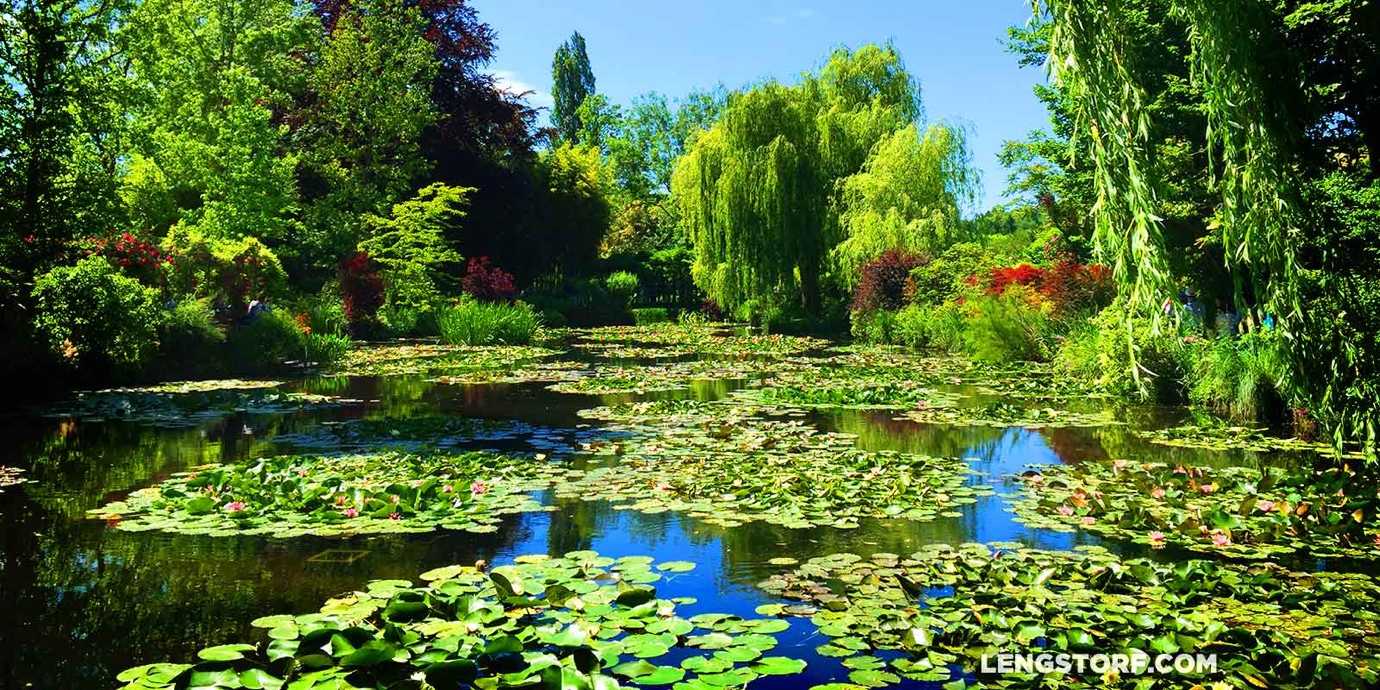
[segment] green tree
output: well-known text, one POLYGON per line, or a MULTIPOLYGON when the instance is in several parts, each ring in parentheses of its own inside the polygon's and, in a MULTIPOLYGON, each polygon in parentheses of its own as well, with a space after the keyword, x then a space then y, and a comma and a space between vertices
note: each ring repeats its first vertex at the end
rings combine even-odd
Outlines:
POLYGON ((365 215, 364 220, 366 237, 358 243, 358 249, 380 265, 385 279, 388 307, 424 309, 434 302, 448 282, 453 283, 454 272, 463 258, 447 238, 464 217, 471 188, 453 187, 438 183, 423 188, 412 198, 393 205, 390 216, 365 215))
MULTIPOLYGON (((566 276, 580 275, 597 257, 599 247, 609 226, 612 210, 609 197, 612 186, 612 177, 597 148, 565 143, 542 154, 538 167, 540 182, 544 191, 544 215, 538 222, 543 223, 546 239, 540 245, 548 257, 545 264, 566 276)), ((540 251, 536 246, 529 251, 540 251)))
POLYGON ((279 242, 297 225, 298 191, 295 177, 299 156, 282 145, 287 128, 276 120, 302 89, 305 75, 299 55, 312 53, 319 26, 290 0, 247 0, 231 3, 214 0, 142 0, 125 23, 120 36, 134 76, 133 122, 135 143, 124 193, 134 209, 171 209, 171 217, 135 217, 137 225, 164 229, 172 222, 194 227, 213 237, 259 236, 279 242))
POLYGON ((857 51, 836 50, 818 75, 807 74, 800 85, 790 86, 769 82, 730 97, 716 125, 697 138, 677 165, 672 180, 672 195, 695 248, 695 282, 721 305, 732 309, 749 300, 784 300, 793 293, 806 314, 820 314, 823 275, 828 254, 840 237, 837 218, 839 182, 861 169, 874 145, 920 117, 918 88, 892 47, 865 46, 857 51))
POLYGON ((301 159, 311 189, 321 189, 305 208, 305 253, 324 268, 331 268, 360 240, 363 214, 381 214, 409 193, 430 168, 420 149, 422 133, 437 120, 430 93, 438 67, 434 48, 425 36, 426 21, 415 7, 401 0, 368 0, 351 4, 335 22, 310 76, 310 96, 300 114, 294 137, 300 143, 301 159))
POLYGON ((971 159, 962 130, 944 125, 932 125, 921 137, 917 127, 911 124, 879 142, 860 172, 843 179, 840 218, 843 240, 832 250, 843 282, 851 287, 861 265, 889 249, 899 248, 914 252, 938 252, 965 238, 961 212, 975 202, 979 186, 978 173, 971 165, 971 159))
POLYGON ((586 99, 595 93, 595 79, 586 49, 585 40, 577 30, 555 53, 552 66, 553 86, 552 90, 553 104, 551 117, 558 141, 580 143, 580 135, 584 126, 579 114, 579 109, 586 99))

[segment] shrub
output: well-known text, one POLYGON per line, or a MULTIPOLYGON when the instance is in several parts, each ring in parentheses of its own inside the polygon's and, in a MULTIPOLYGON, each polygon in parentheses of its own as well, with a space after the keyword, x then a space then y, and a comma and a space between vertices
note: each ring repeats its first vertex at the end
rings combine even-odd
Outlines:
POLYGON ((1205 405, 1239 419, 1282 421, 1284 401, 1280 391, 1288 366, 1283 342, 1275 333, 1255 331, 1237 338, 1221 337, 1207 343, 1193 359, 1188 374, 1188 398, 1195 403, 1205 405))
POLYGON ((287 280, 286 274, 277 256, 257 239, 250 237, 233 240, 218 240, 209 238, 197 231, 176 227, 164 240, 163 248, 167 255, 164 280, 171 293, 178 297, 210 298, 213 302, 226 305, 236 317, 243 316, 250 301, 271 299, 283 295, 287 280))
POLYGON ((912 270, 929 262, 926 258, 898 249, 891 249, 862 265, 860 280, 854 293, 851 309, 854 313, 867 313, 877 310, 895 311, 904 305, 907 281, 912 270))
POLYGON ((994 363, 1047 360, 1053 354, 1054 328, 1050 305, 1031 288, 1011 287, 999 295, 987 295, 965 302, 964 309, 966 316, 963 337, 968 351, 976 360, 994 363))
POLYGON ((156 287, 163 283, 165 266, 171 261, 171 257, 155 244, 142 239, 126 231, 112 240, 101 239, 95 240, 95 253, 100 254, 126 275, 135 279, 146 285, 156 287))
POLYGON ((339 280, 345 317, 352 332, 360 332, 376 321, 377 312, 384 302, 384 283, 377 264, 364 252, 358 252, 342 262, 339 272, 339 280))
POLYGON ((991 269, 985 289, 989 295, 1002 295, 1011 285, 1032 288, 1052 304, 1061 315, 1099 309, 1106 306, 1113 294, 1110 271, 1103 265, 1085 265, 1066 258, 1048 268, 1041 268, 1026 264, 991 269))
POLYGON ((464 298, 454 305, 438 311, 437 321, 442 341, 451 344, 476 345, 501 344, 526 344, 530 342, 540 325, 540 319, 531 306, 520 302, 513 304, 482 302, 469 298, 464 298))
POLYGON ((516 292, 512 275, 498 267, 491 265, 489 257, 483 256, 468 260, 465 276, 462 280, 462 290, 477 299, 485 301, 509 301, 515 296, 516 292))
POLYGON ((315 334, 344 335, 348 328, 343 302, 338 285, 328 283, 317 295, 303 297, 297 304, 295 309, 299 314, 299 320, 315 334))
POLYGON ((638 290, 640 282, 636 274, 625 271, 619 271, 609 275, 605 280, 605 287, 613 299, 617 300, 620 304, 627 305, 631 303, 638 290))
POLYGON ((298 359, 304 355, 305 334, 299 323, 285 312, 272 309, 266 309, 253 316, 247 323, 232 329, 227 339, 228 350, 232 366, 238 371, 255 372, 271 369, 290 359, 298 359))
POLYGON ((105 258, 90 255, 73 266, 55 268, 37 279, 32 292, 35 306, 33 324, 37 334, 50 350, 74 365, 129 367, 139 365, 155 350, 162 314, 157 305, 157 292, 140 284, 137 280, 121 275, 105 258))
POLYGON ((876 309, 868 311, 856 311, 851 314, 850 325, 850 331, 854 338, 865 342, 881 344, 894 344, 898 342, 895 331, 895 324, 897 312, 881 309, 876 309))
POLYGON ((313 332, 305 334, 304 345, 304 354, 308 362, 314 363, 319 366, 331 364, 340 361, 348 352, 352 345, 351 339, 343 335, 317 333, 313 332))
POLYGON ((960 304, 946 303, 941 305, 909 305, 896 313, 893 327, 893 342, 916 350, 931 349, 946 351, 961 351, 965 345, 963 336, 965 328, 964 316, 960 304))
POLYGON ((983 272, 991 263, 988 252, 975 243, 960 243, 952 246, 932 261, 912 269, 908 278, 904 296, 906 301, 922 305, 939 304, 954 299, 959 293, 962 282, 970 276, 983 272))
POLYGON ((1187 341, 1166 326, 1157 332, 1148 318, 1139 316, 1129 319, 1123 306, 1118 300, 1088 321, 1077 322, 1063 340, 1054 358, 1055 367, 1070 375, 1092 381, 1100 388, 1114 395, 1158 402, 1176 402, 1184 399, 1184 384, 1197 348, 1192 340, 1187 341), (1133 347, 1136 353, 1134 370, 1131 354, 1133 347))
POLYGON ((178 376, 206 375, 219 370, 222 347, 226 339, 225 334, 216 322, 209 299, 185 299, 167 312, 159 327, 158 348, 160 368, 177 372, 178 376))
POLYGON ((669 310, 663 307, 652 307, 648 308, 639 308, 630 310, 635 325, 646 325, 660 323, 667 323, 672 321, 669 310))

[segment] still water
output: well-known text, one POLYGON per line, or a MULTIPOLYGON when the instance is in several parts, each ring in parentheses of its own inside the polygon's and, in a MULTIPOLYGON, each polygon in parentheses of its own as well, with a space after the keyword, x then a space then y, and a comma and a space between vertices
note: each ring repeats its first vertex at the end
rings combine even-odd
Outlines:
MULTIPOLYGON (((787 555, 801 560, 842 551, 908 553, 927 543, 1016 541, 1056 550, 1100 542, 1094 536, 1031 530, 1014 521, 1004 498, 1017 489, 1008 477, 1033 465, 1106 457, 1181 458, 1186 452, 1136 442, 1124 430, 995 428, 932 426, 894 420, 889 412, 816 412, 807 419, 821 429, 853 434, 861 447, 968 458, 976 473, 970 481, 991 483, 997 493, 960 508, 961 516, 928 522, 864 521, 860 528, 795 530, 759 523, 726 529, 675 515, 614 510, 604 503, 542 497, 555 511, 509 516, 495 534, 440 532, 336 539, 198 536, 120 531, 84 516, 87 511, 194 465, 290 452, 324 423, 363 418, 439 415, 493 420, 495 431, 461 441, 462 447, 563 453, 604 432, 576 414, 581 409, 649 396, 589 396, 550 392, 541 384, 443 385, 415 376, 308 379, 291 383, 292 388, 341 396, 358 402, 318 411, 283 414, 236 414, 185 428, 157 428, 118 421, 92 422, 16 413, 1 421, 0 464, 24 468, 31 482, 3 490, 0 501, 0 688, 112 688, 119 670, 144 663, 188 660, 203 646, 262 639, 248 622, 264 614, 314 612, 326 599, 380 578, 414 579, 425 570, 448 564, 502 563, 518 555, 592 549, 609 556, 648 555, 659 561, 690 560, 699 566, 689 573, 668 575, 658 586, 663 596, 693 596, 699 600, 681 615, 710 611, 752 616, 755 606, 776 600, 754 586, 773 571, 767 560, 787 555)), ((847 679, 839 660, 817 656, 813 649, 824 641, 807 619, 795 619, 774 653, 808 660, 807 678, 762 678, 752 688, 795 687, 847 679)), ((742 382, 704 380, 686 390, 654 397, 721 398, 742 382)), ((1231 454, 1191 452, 1197 462, 1215 464, 1242 461, 1231 454)), ((1144 411, 1151 420, 1176 412, 1144 411)))

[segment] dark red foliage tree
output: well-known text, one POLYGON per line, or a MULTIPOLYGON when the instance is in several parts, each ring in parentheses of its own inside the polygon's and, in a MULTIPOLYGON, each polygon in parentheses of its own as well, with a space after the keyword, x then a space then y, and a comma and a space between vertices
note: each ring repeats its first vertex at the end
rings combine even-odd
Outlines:
POLYGON ((358 252, 341 263, 339 274, 339 281, 346 318, 352 329, 372 322, 385 300, 385 286, 376 263, 364 252, 358 252))
POLYGON ((462 280, 462 290, 478 299, 486 301, 502 301, 512 299, 516 293, 513 276, 497 266, 491 265, 489 257, 479 257, 468 260, 466 273, 462 280))
POLYGON ((855 291, 851 309, 856 312, 869 312, 880 309, 895 310, 904 306, 907 281, 912 270, 927 263, 928 259, 921 255, 911 253, 898 249, 893 249, 885 252, 865 264, 862 269, 861 278, 855 291))

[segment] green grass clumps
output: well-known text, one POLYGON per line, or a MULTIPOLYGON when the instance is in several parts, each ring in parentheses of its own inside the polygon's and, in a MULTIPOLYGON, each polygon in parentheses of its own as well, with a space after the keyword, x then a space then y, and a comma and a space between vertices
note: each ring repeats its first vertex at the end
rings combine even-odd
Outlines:
POLYGON ((1121 461, 1044 466, 1025 477, 1024 498, 1014 507, 1019 518, 1031 526, 1063 530, 1078 528, 1155 547, 1172 544, 1196 551, 1251 559, 1268 558, 1297 552, 1311 556, 1341 556, 1365 559, 1380 559, 1380 503, 1375 482, 1346 469, 1284 471, 1241 467, 1213 468, 1121 461))
POLYGON ((444 342, 454 345, 525 345, 531 342, 541 324, 540 316, 529 305, 522 303, 483 302, 471 299, 464 299, 455 305, 439 310, 436 317, 441 338, 444 342))
POLYGON ((126 499, 90 512, 90 516, 114 521, 118 528, 131 531, 156 530, 217 536, 252 535, 291 537, 306 535, 340 536, 357 534, 419 532, 440 528, 477 532, 493 532, 502 515, 544 510, 528 493, 543 488, 573 472, 556 463, 480 451, 461 454, 412 454, 390 453, 342 456, 278 456, 236 465, 213 465, 178 474, 156 486, 134 492, 126 499))
POLYGON ((761 418, 750 407, 684 402, 643 403, 585 411, 586 416, 613 422, 612 429, 634 433, 631 440, 602 446, 599 451, 613 457, 614 463, 590 470, 586 476, 558 487, 558 494, 593 500, 611 500, 617 507, 651 513, 677 510, 717 525, 732 526, 756 520, 798 529, 824 525, 854 529, 863 518, 896 518, 920 520, 959 516, 957 508, 989 490, 968 483, 970 471, 963 459, 857 449, 852 436, 821 432, 799 421, 761 418))
POLYGON ((695 567, 686 561, 654 564, 652 558, 633 556, 615 559, 582 550, 557 558, 526 555, 486 573, 469 566, 449 566, 421 573, 422 587, 405 580, 382 580, 327 602, 317 614, 264 616, 252 624, 267 631, 266 643, 220 645, 199 650, 196 663, 160 663, 130 668, 117 676, 125 690, 169 690, 176 688, 532 688, 545 690, 671 686, 694 688, 740 687, 764 676, 800 674, 806 662, 770 654, 787 623, 776 618, 750 619, 715 612, 682 617, 676 609, 694 599, 660 597, 654 585, 666 574, 683 573, 695 567))
MULTIPOLYGON (((982 675, 978 660, 985 652, 1036 653, 1217 654, 1216 671, 1198 674, 1125 677, 1115 687, 1329 688, 1374 686, 1380 667, 1380 587, 1368 576, 1336 573, 1294 573, 1273 565, 1242 566, 1198 560, 1169 564, 1144 559, 1124 560, 1093 546, 1070 552, 1041 551, 1013 544, 966 544, 960 547, 933 544, 908 557, 879 553, 868 559, 845 553, 811 559, 793 571, 773 576, 759 585, 768 592, 804 603, 761 607, 759 613, 808 616, 829 641, 817 649, 822 655, 842 658, 853 684, 870 687, 910 680, 961 683, 960 673, 977 673, 982 687, 1048 688, 1049 675, 982 675)), ((1109 688, 1100 673, 1070 674, 1059 677, 1058 688, 1109 688)))

